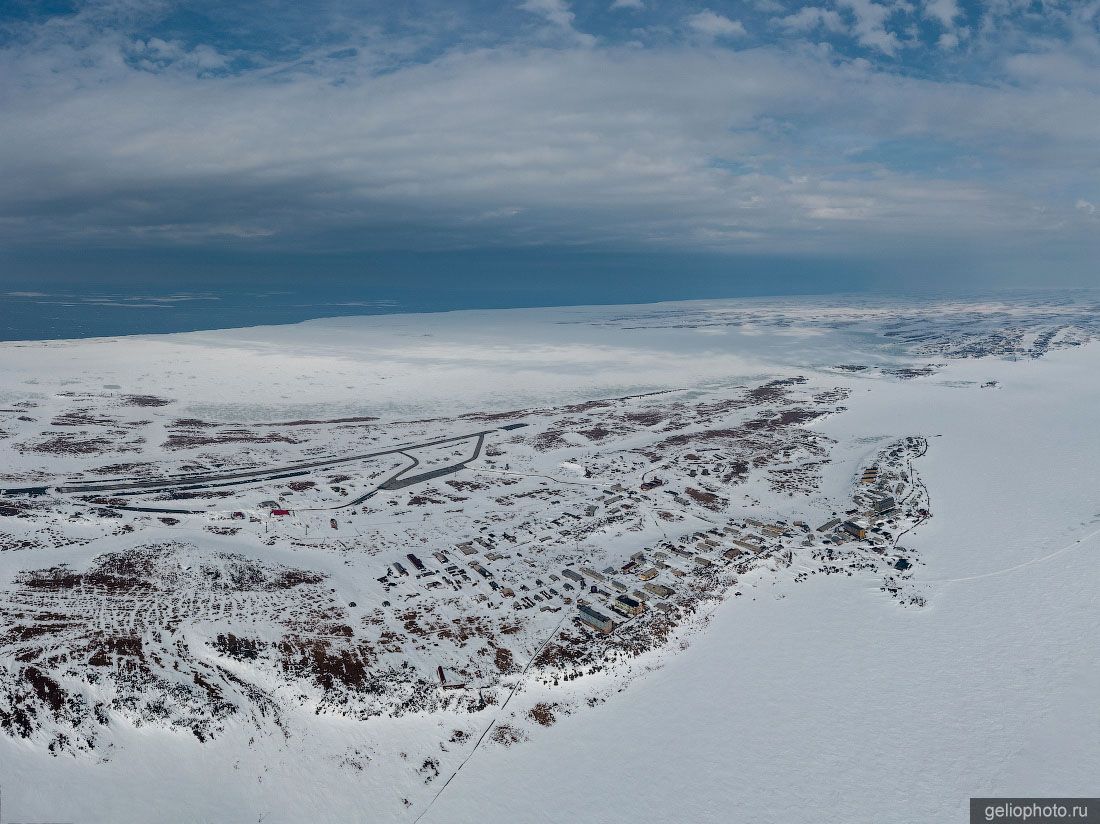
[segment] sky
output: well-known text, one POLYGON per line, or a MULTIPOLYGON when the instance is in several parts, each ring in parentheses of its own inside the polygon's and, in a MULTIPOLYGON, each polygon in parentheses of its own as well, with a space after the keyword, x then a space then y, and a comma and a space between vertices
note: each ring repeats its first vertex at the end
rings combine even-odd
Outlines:
POLYGON ((258 3, 156 0, 0 0, 0 285, 242 281, 359 283, 501 295, 515 290, 537 303, 846 289, 972 286, 1092 286, 1100 283, 1100 0, 699 0, 569 0, 258 3))

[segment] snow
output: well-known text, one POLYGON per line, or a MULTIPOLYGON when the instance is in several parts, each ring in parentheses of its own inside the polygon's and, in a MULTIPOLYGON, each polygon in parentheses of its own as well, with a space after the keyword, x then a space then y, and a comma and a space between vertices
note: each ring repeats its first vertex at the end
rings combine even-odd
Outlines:
MULTIPOLYGON (((172 398, 172 407, 125 411, 148 442, 140 459, 180 463, 197 457, 157 447, 177 416, 252 423, 358 415, 379 415, 378 447, 483 428, 453 417, 464 413, 554 406, 657 390, 688 389, 641 403, 709 403, 775 377, 809 376, 806 394, 842 386, 844 408, 804 426, 833 440, 818 490, 790 500, 755 476, 731 490, 730 515, 824 523, 882 447, 908 436, 926 437, 929 451, 912 464, 930 494, 933 517, 900 538, 916 563, 907 584, 927 605, 908 606, 882 592, 883 572, 824 575, 809 548, 792 545, 793 563, 761 565, 740 578, 739 592, 707 606, 709 618, 683 624, 665 645, 554 687, 532 674, 506 676, 498 688, 511 702, 473 713, 439 708, 363 720, 318 710, 313 693, 244 662, 230 663, 288 705, 285 736, 234 715, 210 741, 113 713, 110 733, 89 750, 51 756, 40 740, 0 736, 0 788, 8 818, 82 822, 376 820, 439 822, 818 822, 963 820, 969 796, 1091 795, 1100 769, 1100 666, 1091 649, 1100 632, 1100 452, 1095 411, 1100 405, 1100 345, 1088 342, 1096 320, 1077 305, 977 303, 942 306, 748 301, 339 319, 280 327, 129 339, 2 345, 0 407, 33 398, 35 425, 0 420, 20 440, 73 404, 61 392, 85 392, 118 415, 115 390, 172 398), (519 730, 519 743, 471 745, 491 722, 519 730), (922 325, 936 335, 901 344, 881 331, 922 325), (551 726, 530 722, 529 710, 541 702, 558 707, 551 726), (902 381, 885 369, 923 367, 934 359, 930 374, 902 381), (1053 346, 1032 355, 1043 331, 1056 328, 1053 346), (1020 328, 1015 343, 998 337, 1008 321, 1020 328), (438 779, 420 770, 427 757, 438 761, 438 779)), ((294 544, 329 531, 327 510, 282 521, 277 543, 264 544, 267 533, 225 536, 145 522, 142 541, 193 540, 195 563, 225 554, 324 573, 338 603, 372 604, 389 595, 375 580, 377 560, 294 544)), ((525 490, 557 477, 561 506, 537 502, 509 517, 555 516, 580 509, 613 468, 586 437, 570 431, 564 445, 539 455, 512 444, 493 466, 479 464, 461 478, 508 478, 525 490)), ((389 535, 423 535, 422 559, 471 530, 475 513, 432 518, 380 506, 358 523, 341 518, 340 538, 369 545, 389 535)), ((312 457, 311 449, 359 451, 374 443, 357 429, 310 427, 301 444, 249 446, 258 458, 282 462, 312 457)), ((65 562, 80 570, 116 539, 86 545, 0 553, 0 578, 6 587, 20 571, 65 562)), ((656 527, 631 531, 624 520, 578 548, 598 570, 655 541, 656 527)), ((1 443, 7 474, 78 475, 106 458, 17 452, 1 443)), ((188 628, 187 642, 211 663, 227 664, 206 646, 212 634, 238 626, 226 617, 188 628)), ((533 610, 522 643, 544 640, 567 615, 533 610)), ((471 456, 469 441, 420 452, 423 467, 471 456)), ((713 512, 683 506, 676 532, 705 528, 713 512)), ((621 451, 649 442, 641 431, 616 436, 621 451)), ((73 519, 58 528, 94 534, 103 524, 73 519)), ((543 432, 553 409, 521 418, 543 432)), ((636 490, 641 471, 626 467, 621 478, 636 490)), ((436 660, 408 651, 416 667, 436 660)), ((652 496, 676 510, 660 488, 652 496)))
POLYGON ((925 562, 919 579, 932 591, 931 607, 900 611, 863 580, 834 577, 800 585, 761 583, 752 599, 725 603, 689 650, 601 706, 565 719, 518 748, 480 752, 457 777, 425 822, 535 822, 576 818, 601 821, 914 822, 964 820, 970 796, 1089 796, 1100 771, 1100 669, 1091 647, 1100 630, 1100 449, 1095 434, 1095 409, 1100 408, 1100 351, 1095 347, 1027 363, 954 362, 947 373, 954 380, 998 379, 1002 391, 961 390, 928 382, 876 385, 847 414, 828 419, 832 435, 849 438, 886 428, 939 434, 920 468, 933 495, 936 516, 910 538, 925 562))

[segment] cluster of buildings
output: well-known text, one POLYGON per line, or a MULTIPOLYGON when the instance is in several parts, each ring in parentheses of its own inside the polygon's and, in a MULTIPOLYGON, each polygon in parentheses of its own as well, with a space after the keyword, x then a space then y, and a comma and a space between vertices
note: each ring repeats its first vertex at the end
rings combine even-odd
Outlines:
POLYGON ((608 567, 602 570, 585 567, 563 569, 561 574, 569 587, 579 587, 585 596, 577 599, 576 621, 597 633, 608 634, 620 623, 641 616, 648 608, 668 614, 675 609, 668 601, 675 595, 675 581, 694 573, 702 573, 767 552, 777 546, 768 541, 792 536, 791 527, 784 523, 768 523, 747 519, 740 523, 731 523, 725 527, 683 536, 676 542, 666 541, 653 550, 637 552, 618 568, 608 567), (621 580, 628 575, 637 579, 638 588, 633 589, 621 580), (602 599, 598 606, 587 599, 602 599))

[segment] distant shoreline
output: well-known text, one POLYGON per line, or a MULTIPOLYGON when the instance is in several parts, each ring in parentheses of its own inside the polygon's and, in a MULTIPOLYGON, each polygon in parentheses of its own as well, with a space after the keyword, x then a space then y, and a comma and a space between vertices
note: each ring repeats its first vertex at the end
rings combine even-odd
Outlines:
POLYGON ((525 309, 581 309, 587 307, 686 305, 715 301, 752 303, 817 301, 825 305, 845 305, 880 301, 991 300, 1050 299, 1054 297, 1100 300, 1094 289, 1009 290, 949 293, 913 293, 878 291, 760 295, 752 294, 686 298, 632 299, 628 296, 617 302, 591 301, 505 305, 477 305, 476 300, 431 302, 274 290, 266 292, 180 292, 151 295, 146 291, 100 293, 68 291, 48 292, 15 289, 0 292, 0 343, 79 340, 212 331, 296 324, 314 320, 354 317, 436 314, 469 311, 495 311, 525 309))

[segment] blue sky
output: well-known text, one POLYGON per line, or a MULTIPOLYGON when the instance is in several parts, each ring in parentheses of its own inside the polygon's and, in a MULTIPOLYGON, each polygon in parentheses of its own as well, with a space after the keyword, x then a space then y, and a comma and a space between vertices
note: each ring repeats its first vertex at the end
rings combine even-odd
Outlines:
POLYGON ((928 285, 1095 285, 1100 246, 1100 1, 1026 0, 757 0, 699 3, 658 0, 523 0, 519 2, 295 3, 0 0, 0 278, 10 282, 259 277, 418 282, 493 292, 535 277, 546 300, 585 299, 602 278, 601 300, 637 282, 646 296, 928 285))

